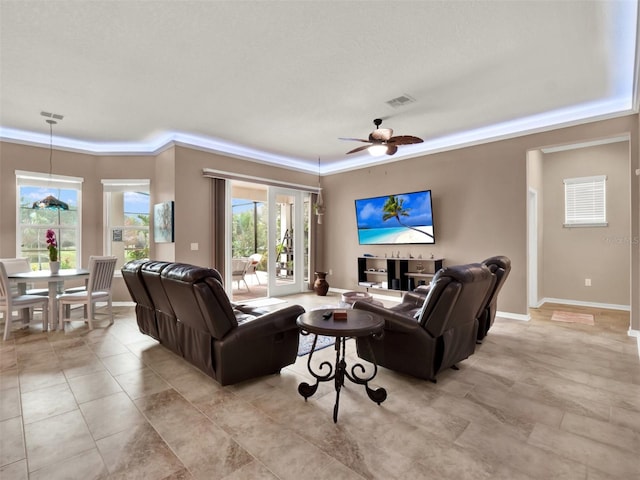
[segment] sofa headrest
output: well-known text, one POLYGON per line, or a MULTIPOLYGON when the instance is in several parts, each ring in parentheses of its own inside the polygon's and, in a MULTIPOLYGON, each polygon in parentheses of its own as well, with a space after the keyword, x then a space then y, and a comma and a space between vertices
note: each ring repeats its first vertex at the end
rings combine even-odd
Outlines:
POLYGON ((139 305, 152 309, 154 309, 154 305, 146 286, 143 280, 141 271, 142 267, 148 260, 132 260, 124 265, 121 269, 122 275, 126 285, 133 300, 139 305))
POLYGON ((161 261, 147 261, 141 267, 141 274, 150 296, 157 311, 174 318, 175 313, 167 296, 161 281, 161 273, 172 263, 161 261))
POLYGON ((195 283, 203 280, 204 278, 213 277, 221 283, 223 283, 222 277, 218 271, 214 269, 196 266, 183 263, 172 263, 171 268, 163 272, 163 277, 186 282, 195 283))
POLYGON ((454 328, 459 324, 475 321, 491 286, 495 280, 488 267, 478 263, 458 265, 441 269, 434 277, 430 291, 423 306, 423 313, 419 320, 432 336, 437 337, 450 328, 454 328))
POLYGON ((482 263, 483 264, 490 268, 490 270, 494 271, 498 268, 505 270, 508 273, 511 269, 511 261, 508 257, 504 256, 494 256, 484 260, 482 263))
POLYGON ((485 266, 486 265, 495 276, 496 280, 491 290, 486 303, 489 304, 495 303, 498 295, 510 272, 511 268, 511 262, 509 258, 505 256, 495 256, 487 259, 482 262, 485 266))
POLYGON ((491 273, 487 267, 479 263, 469 263, 471 264, 458 265, 446 267, 437 272, 436 276, 445 277, 449 277, 461 283, 469 283, 474 282, 488 278, 490 278, 491 273))
POLYGON ((237 325, 230 302, 222 285, 220 273, 216 270, 185 264, 172 264, 162 271, 162 280, 164 288, 176 314, 178 320, 192 328, 206 333, 217 339, 223 338, 226 333, 237 325))

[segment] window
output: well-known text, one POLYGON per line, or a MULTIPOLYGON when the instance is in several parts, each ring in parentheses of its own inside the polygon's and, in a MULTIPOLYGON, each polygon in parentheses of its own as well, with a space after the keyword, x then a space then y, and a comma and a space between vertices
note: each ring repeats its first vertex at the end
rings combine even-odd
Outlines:
POLYGON ((105 199, 104 203, 105 209, 104 215, 105 221, 105 254, 117 256, 118 260, 116 267, 117 272, 126 262, 136 259, 149 258, 149 243, 150 201, 149 189, 150 181, 146 179, 124 180, 102 180, 105 199))
POLYGON ((565 227, 588 226, 607 226, 606 215, 606 175, 564 179, 565 191, 565 227))
POLYGON ((59 249, 59 259, 62 268, 76 268, 80 266, 81 209, 81 190, 83 179, 79 178, 22 171, 16 171, 17 219, 16 251, 18 256, 28 258, 33 270, 48 269, 49 258, 46 242, 46 231, 52 228, 56 233, 59 249), (64 208, 47 206, 41 201, 52 195, 64 204, 64 208))

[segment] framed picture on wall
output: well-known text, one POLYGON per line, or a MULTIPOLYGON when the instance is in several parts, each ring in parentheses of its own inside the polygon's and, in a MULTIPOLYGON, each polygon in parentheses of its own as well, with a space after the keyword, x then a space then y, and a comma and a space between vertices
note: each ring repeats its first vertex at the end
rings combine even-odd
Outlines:
POLYGON ((157 243, 169 243, 174 242, 174 201, 168 201, 154 205, 154 213, 153 217, 154 221, 154 241, 157 243))

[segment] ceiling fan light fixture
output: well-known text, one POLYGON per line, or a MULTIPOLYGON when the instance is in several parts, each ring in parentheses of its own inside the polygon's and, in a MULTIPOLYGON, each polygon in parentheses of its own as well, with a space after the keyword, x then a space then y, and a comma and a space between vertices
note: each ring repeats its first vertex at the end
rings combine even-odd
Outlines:
POLYGON ((368 153, 373 156, 376 157, 382 156, 386 154, 387 150, 387 145, 381 144, 377 144, 371 146, 367 148, 368 153))
POLYGON ((369 139, 357 138, 348 138, 338 137, 342 140, 362 142, 369 144, 355 148, 346 153, 351 154, 360 152, 367 150, 369 154, 375 157, 379 157, 385 155, 393 155, 398 151, 398 146, 411 144, 422 143, 423 139, 413 136, 407 135, 393 136, 393 130, 390 128, 380 128, 383 119, 374 119, 375 130, 369 134, 369 139))

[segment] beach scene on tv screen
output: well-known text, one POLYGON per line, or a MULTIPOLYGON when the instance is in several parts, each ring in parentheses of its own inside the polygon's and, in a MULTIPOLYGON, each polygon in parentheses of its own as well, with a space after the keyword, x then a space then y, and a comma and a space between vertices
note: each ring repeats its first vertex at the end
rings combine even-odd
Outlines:
POLYGON ((435 244, 431 202, 431 191, 425 191, 355 200, 359 243, 364 245, 383 244, 435 244))

